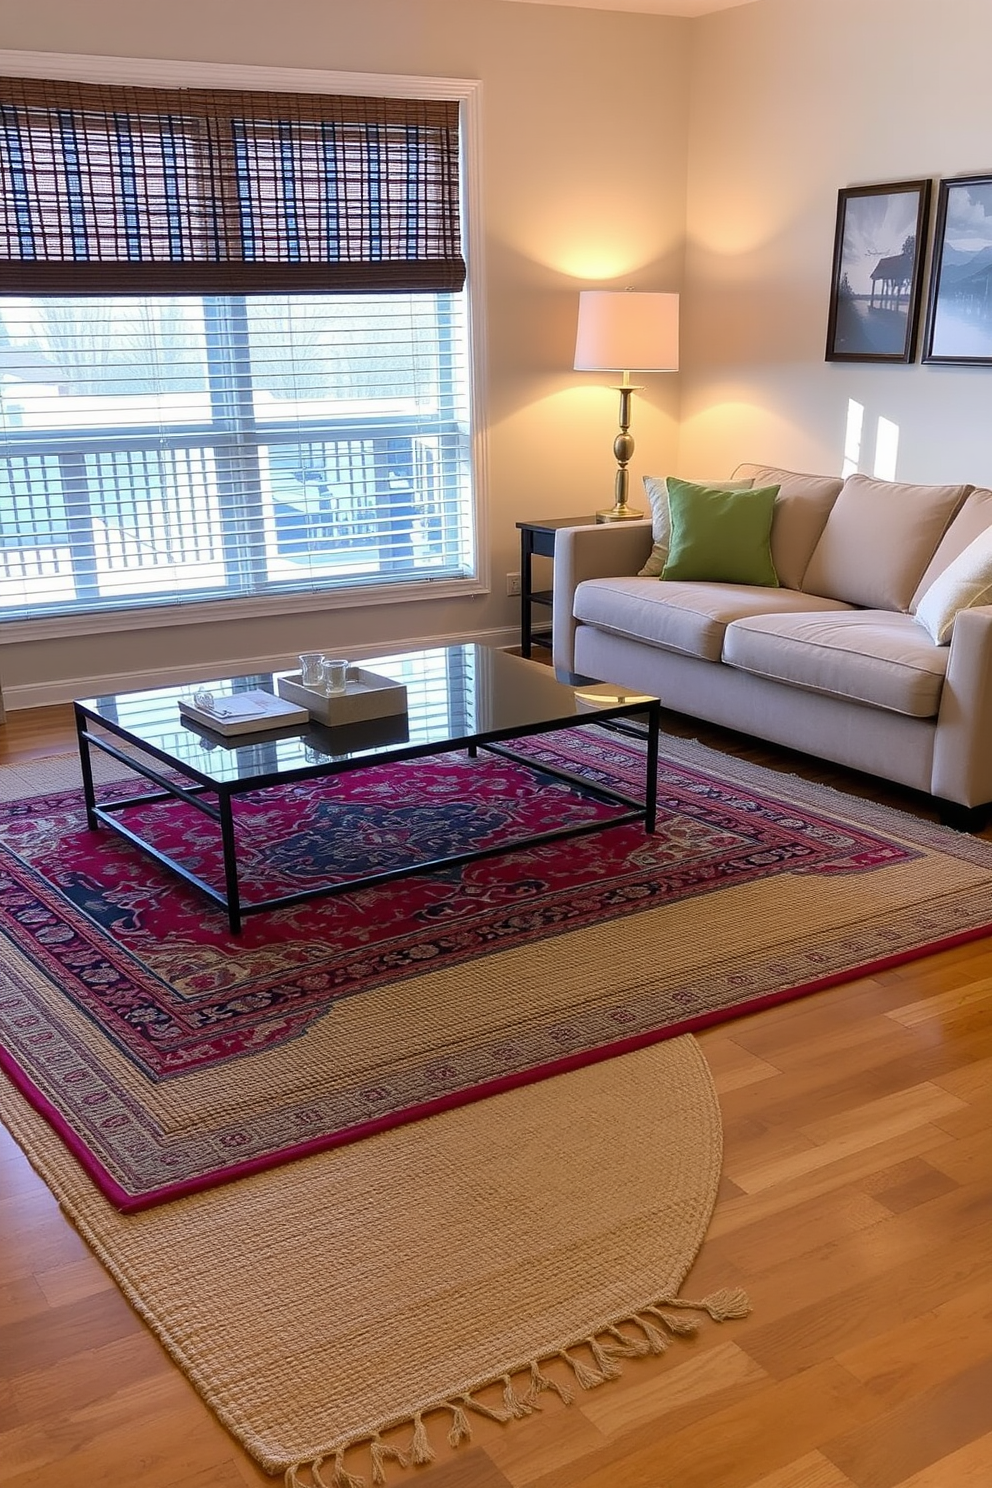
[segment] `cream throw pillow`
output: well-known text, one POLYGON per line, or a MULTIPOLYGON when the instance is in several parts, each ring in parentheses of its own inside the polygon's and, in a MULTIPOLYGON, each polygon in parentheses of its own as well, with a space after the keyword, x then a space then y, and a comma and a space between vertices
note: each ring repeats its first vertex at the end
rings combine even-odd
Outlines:
MULTIPOLYGON (((671 523, 669 509, 667 478, 644 476, 642 482, 651 507, 653 548, 644 566, 637 576, 660 578, 668 558, 671 535, 671 523)), ((753 485, 753 478, 734 481, 699 481, 694 484, 717 490, 734 492, 751 489, 753 485)))
POLYGON ((992 602, 992 527, 973 540, 932 583, 918 604, 914 618, 928 632, 935 643, 942 646, 950 643, 956 616, 961 610, 992 602))

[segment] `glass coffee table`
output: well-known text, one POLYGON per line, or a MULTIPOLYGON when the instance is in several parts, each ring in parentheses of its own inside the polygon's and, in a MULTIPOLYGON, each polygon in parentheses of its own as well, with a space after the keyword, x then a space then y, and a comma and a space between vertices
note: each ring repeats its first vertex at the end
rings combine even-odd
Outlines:
MULTIPOLYGON (((244 916, 323 895, 352 892, 360 887, 635 821, 643 821, 646 833, 655 831, 660 700, 597 682, 562 683, 549 667, 488 647, 466 643, 364 661, 361 665, 406 684, 406 713, 337 728, 313 722, 271 732, 224 738, 180 715, 177 701, 193 688, 165 688, 78 700, 74 706, 88 827, 109 827, 225 909, 232 934, 240 933, 244 916), (275 897, 244 901, 239 878, 235 804, 240 796, 273 787, 456 750, 488 751, 510 759, 542 775, 565 781, 589 797, 626 808, 605 819, 568 825, 363 876, 331 881, 275 897), (646 724, 646 757, 643 801, 544 762, 537 765, 513 751, 512 740, 636 716, 646 724), (181 800, 218 824, 223 858, 223 889, 208 882, 122 819, 131 808, 181 800), (92 750, 109 757, 154 787, 153 792, 96 802, 92 750)), ((261 688, 275 693, 278 674, 263 674, 210 682, 216 692, 261 688)))

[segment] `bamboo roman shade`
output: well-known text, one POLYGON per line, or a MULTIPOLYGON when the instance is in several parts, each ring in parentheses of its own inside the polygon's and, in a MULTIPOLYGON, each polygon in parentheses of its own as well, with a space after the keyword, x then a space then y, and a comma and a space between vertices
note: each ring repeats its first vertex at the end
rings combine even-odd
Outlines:
POLYGON ((21 295, 204 294, 458 291, 466 278, 460 236, 457 102, 438 100, 146 88, 7 77, 0 80, 0 293, 21 295))

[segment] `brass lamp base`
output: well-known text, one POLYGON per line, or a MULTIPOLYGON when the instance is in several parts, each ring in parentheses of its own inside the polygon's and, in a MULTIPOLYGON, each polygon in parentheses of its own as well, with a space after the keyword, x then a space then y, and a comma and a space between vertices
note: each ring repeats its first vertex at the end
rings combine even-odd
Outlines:
POLYGON ((634 510, 625 505, 616 504, 613 508, 597 511, 596 516, 597 523, 613 522, 631 519, 641 519, 644 513, 634 510))
POLYGON ((598 523, 613 522, 641 518, 642 513, 627 506, 627 496, 629 481, 628 465, 634 449, 633 437, 629 434, 631 393, 635 390, 629 383, 628 373, 624 372, 622 383, 618 390, 620 394, 620 430, 614 441, 614 453, 618 466, 615 477, 615 500, 613 508, 597 511, 596 518, 598 523))

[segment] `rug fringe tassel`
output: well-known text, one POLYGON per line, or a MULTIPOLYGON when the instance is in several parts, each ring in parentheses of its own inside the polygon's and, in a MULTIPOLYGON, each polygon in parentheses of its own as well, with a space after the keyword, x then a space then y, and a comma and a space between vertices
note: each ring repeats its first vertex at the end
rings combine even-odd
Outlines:
POLYGON ((692 1336, 698 1331, 698 1322, 694 1319, 682 1318, 661 1310, 659 1307, 652 1307, 644 1309, 664 1324, 673 1335, 685 1337, 692 1336))
POLYGON ((648 1318, 639 1314, 631 1320, 643 1331, 650 1353, 654 1355, 660 1355, 666 1352, 670 1346, 671 1339, 648 1318))
POLYGON ((413 1433, 406 1451, 384 1442, 380 1433, 359 1437, 336 1448, 330 1482, 320 1474, 326 1458, 292 1465, 285 1471, 285 1488, 368 1488, 366 1479, 345 1469, 345 1451, 368 1443, 373 1488, 386 1488, 385 1464, 393 1460, 403 1467, 422 1466, 436 1460, 423 1417, 436 1409, 452 1413, 446 1440, 454 1449, 473 1437, 468 1412, 473 1412, 503 1425, 541 1410, 540 1395, 552 1391, 568 1406, 574 1401, 574 1392, 542 1369, 542 1363, 558 1358, 567 1363, 580 1389, 591 1389, 622 1376, 621 1359, 664 1354, 674 1337, 692 1336, 699 1329, 697 1320, 678 1315, 684 1311, 705 1312, 716 1322, 748 1316, 751 1303, 741 1289, 721 1289, 699 1300, 666 1296, 554 1353, 537 1359, 479 1385, 478 1389, 502 1384, 502 1404, 493 1407, 469 1393, 423 1408, 406 1421, 413 1433), (529 1386, 522 1395, 514 1388, 513 1375, 529 1369, 529 1386), (595 1367, 588 1365, 575 1350, 588 1350, 595 1367), (299 1475, 302 1469, 309 1469, 309 1481, 299 1475), (637 1329, 643 1338, 629 1330, 637 1329))
POLYGON ((714 1321, 723 1321, 747 1316, 750 1311, 750 1304, 746 1293, 738 1289, 722 1289, 698 1301, 679 1298, 661 1298, 656 1305, 688 1309, 707 1312, 714 1321))
MULTIPOLYGON (((344 1468, 344 1455, 346 1448, 342 1447, 336 1451, 332 1476, 330 1485, 320 1472, 326 1460, 322 1455, 309 1464, 310 1483, 316 1488, 367 1488, 366 1480, 362 1477, 351 1474, 344 1468)), ((287 1488, 307 1488, 299 1474, 299 1469, 306 1464, 294 1464, 286 1470, 285 1479, 287 1488)))
POLYGON ((511 1375, 506 1373, 502 1378, 503 1386, 503 1406, 510 1419, 522 1419, 529 1415, 537 1408, 536 1404, 528 1402, 526 1398, 518 1396, 513 1387, 511 1375))
MULTIPOLYGON (((363 1476, 355 1475, 346 1470, 344 1463, 344 1451, 342 1447, 335 1455, 334 1467, 331 1480, 332 1488, 367 1488, 366 1480, 363 1476)), ((314 1478, 318 1488, 325 1488, 315 1470, 314 1478)))
POLYGON ((612 1357, 643 1357, 655 1351, 648 1339, 635 1339, 621 1332, 619 1327, 612 1326, 606 1330, 613 1342, 608 1345, 609 1351, 612 1357))
POLYGON ((601 1376, 604 1381, 620 1378, 622 1374, 622 1368, 617 1361, 619 1355, 611 1347, 601 1345, 593 1335, 585 1340, 592 1354, 601 1376))
POLYGON ((450 1445, 454 1448, 460 1445, 462 1441, 471 1439, 472 1433, 470 1423, 464 1410, 460 1404, 447 1402, 446 1407, 452 1412, 452 1422, 447 1438, 450 1445))
POLYGON ((382 1440, 381 1436, 377 1435, 370 1444, 370 1451, 372 1470, 372 1483, 378 1488, 382 1488, 386 1481, 384 1466, 387 1460, 395 1460, 404 1468, 410 1465, 410 1458, 408 1454, 382 1440))
POLYGON ((542 1371, 538 1360, 532 1360, 530 1364, 531 1383, 523 1400, 538 1409, 538 1398, 540 1394, 549 1391, 556 1393, 565 1405, 571 1404, 574 1399, 573 1392, 552 1377, 547 1375, 542 1371))
POLYGON ((311 1470, 312 1480, 316 1488, 327 1488, 327 1485, 321 1474, 320 1470, 323 1465, 325 1459, 320 1456, 311 1466, 311 1470))
POLYGON ((409 1458, 411 1463, 418 1466, 426 1465, 433 1461, 436 1455, 431 1447, 421 1413, 417 1412, 414 1418, 414 1431, 409 1453, 409 1458))
POLYGON ((465 1395, 460 1398, 464 1405, 481 1416, 501 1424, 505 1424, 512 1418, 506 1410, 488 1406, 485 1402, 476 1399, 471 1395, 465 1395))
POLYGON ((592 1389, 605 1382, 603 1376, 588 1367, 581 1359, 573 1357, 567 1350, 562 1350, 558 1356, 567 1362, 571 1369, 579 1386, 584 1389, 592 1389))

